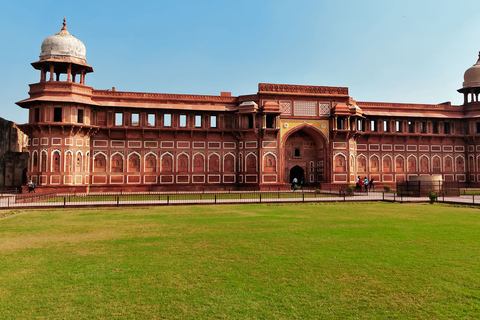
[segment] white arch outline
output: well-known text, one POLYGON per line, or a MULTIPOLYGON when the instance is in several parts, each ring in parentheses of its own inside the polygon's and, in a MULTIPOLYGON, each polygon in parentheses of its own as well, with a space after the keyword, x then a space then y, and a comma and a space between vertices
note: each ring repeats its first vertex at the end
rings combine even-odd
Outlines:
POLYGON ((119 154, 122 158, 122 171, 120 172, 125 172, 125 155, 118 151, 117 151, 112 154, 111 153, 110 160, 110 172, 111 170, 111 163, 113 159, 113 157, 117 154, 119 154))
POLYGON ((129 161, 131 156, 133 155, 137 155, 138 159, 140 162, 138 167, 139 167, 140 172, 142 172, 142 163, 141 165, 142 158, 141 154, 135 151, 131 152, 127 155, 127 172, 132 172, 134 171, 129 171, 129 161))
POLYGON ((187 172, 190 172, 190 155, 186 152, 185 151, 180 153, 179 153, 176 158, 177 166, 177 171, 175 172, 178 172, 178 166, 179 168, 178 161, 180 156, 182 155, 186 155, 187 157, 187 172))
POLYGON ((459 158, 463 159, 464 169, 465 170, 461 173, 464 173, 466 171, 465 168, 466 163, 465 158, 463 155, 457 155, 455 158, 455 172, 459 173, 457 172, 459 172, 458 168, 457 159, 459 158))
POLYGON ((143 172, 146 172, 146 166, 147 160, 146 162, 147 156, 152 155, 155 157, 155 168, 154 172, 158 172, 157 167, 158 169, 158 156, 155 152, 149 151, 149 152, 145 154, 143 158, 144 164, 143 172))
POLYGON ((61 150, 59 149, 54 149, 51 154, 50 171, 50 172, 54 172, 53 169, 53 165, 54 163, 53 158, 56 152, 58 154, 59 158, 59 171, 56 173, 60 173, 61 171, 61 162, 62 164, 61 150))
POLYGON ((382 171, 380 172, 394 172, 396 171, 392 169, 394 169, 393 166, 395 164, 391 155, 389 154, 385 154, 387 155, 383 155, 381 159, 381 167, 382 171), (384 168, 384 162, 385 158, 390 158, 390 166, 389 171, 385 171, 384 168))
POLYGON ((426 154, 422 154, 418 159, 419 168, 418 166, 417 171, 421 173, 421 160, 422 158, 426 158, 427 160, 427 173, 431 172, 431 166, 430 159, 426 154))
POLYGON ((273 153, 269 151, 270 152, 268 152, 263 155, 262 162, 262 171, 265 171, 265 166, 264 164, 266 156, 270 154, 274 156, 275 160, 275 172, 278 172, 278 160, 277 156, 273 153))
POLYGON ((39 168, 39 159, 38 155, 39 153, 37 149, 35 149, 34 151, 33 149, 31 160, 31 170, 29 171, 34 172, 34 166, 35 158, 35 154, 37 157, 37 171, 40 171, 38 170, 39 168))
POLYGON ((195 162, 195 158, 198 154, 199 155, 201 156, 203 161, 202 160, 203 168, 201 172, 205 172, 205 155, 201 152, 195 152, 192 156, 192 162, 191 166, 192 168, 192 172, 194 172, 195 165, 194 160, 195 162))
POLYGON ((172 161, 171 165, 172 167, 172 171, 170 172, 175 172, 175 167, 176 169, 175 162, 175 158, 173 154, 167 151, 167 152, 162 153, 160 157, 160 172, 163 172, 163 158, 165 155, 169 155, 170 156, 172 161))
POLYGON ((48 153, 47 149, 42 149, 40 152, 40 164, 39 168, 40 170, 38 171, 41 171, 43 163, 42 158, 42 154, 44 153, 46 154, 45 161, 46 162, 45 167, 46 171, 48 171, 48 153))
POLYGON ((369 156, 369 165, 370 171, 368 172, 373 172, 371 171, 372 165, 372 158, 377 158, 378 162, 378 168, 377 166, 378 172, 382 172, 383 171, 382 164, 380 156, 375 153, 369 156))
POLYGON ((76 162, 78 155, 79 153, 80 155, 81 162, 80 167, 80 171, 78 172, 82 172, 84 169, 84 156, 82 151, 80 150, 78 150, 75 154, 74 167, 74 171, 72 172, 77 172, 76 169, 77 169, 76 162))
POLYGON ((216 152, 213 152, 209 154, 208 157, 207 162, 208 160, 208 164, 207 169, 208 167, 208 172, 211 172, 209 171, 210 169, 210 158, 214 155, 216 155, 218 158, 218 163, 219 167, 218 169, 221 174, 222 170, 222 169, 220 165, 221 163, 221 159, 220 155, 216 152))
POLYGON ((245 171, 243 172, 247 172, 247 162, 248 162, 247 160, 250 155, 253 155, 255 158, 255 162, 256 166, 255 167, 255 172, 258 172, 258 156, 253 152, 248 152, 250 153, 246 154, 245 159, 245 171))
POLYGON ((442 159, 438 154, 436 154, 431 157, 431 170, 429 171, 434 172, 434 158, 438 158, 440 162, 440 166, 439 168, 441 171, 439 172, 442 172, 442 159))
POLYGON ((67 154, 70 153, 71 155, 71 160, 70 167, 73 168, 73 171, 71 170, 70 172, 74 172, 75 168, 73 164, 74 164, 74 154, 72 150, 70 149, 69 149, 65 151, 64 156, 65 159, 64 164, 64 170, 62 170, 66 173, 67 172, 66 168, 67 164, 67 154))
MULTIPOLYGON (((99 155, 103 155, 105 160, 105 172, 109 172, 108 166, 109 160, 108 162, 108 157, 104 152, 100 151, 98 152, 96 152, 93 157, 93 163, 95 163, 96 157, 99 155)), ((92 172, 98 172, 100 171, 95 171, 95 166, 92 167, 92 172)))
POLYGON ((452 155, 447 155, 443 157, 443 171, 444 173, 448 172, 446 170, 446 159, 449 158, 451 162, 452 166, 451 171, 449 172, 454 172, 455 167, 455 163, 454 159, 452 155))
POLYGON ((408 155, 407 157, 407 161, 406 165, 407 169, 406 171, 409 173, 414 173, 414 172, 410 172, 409 169, 408 163, 410 158, 414 158, 415 160, 415 173, 417 173, 419 170, 418 164, 418 160, 417 156, 413 155, 408 155))
POLYGON ((369 172, 368 169, 368 165, 369 165, 368 161, 368 157, 365 154, 361 153, 357 155, 356 160, 356 166, 357 164, 356 171, 357 173, 360 172, 358 167, 359 163, 359 158, 361 157, 365 158, 365 172, 369 172))

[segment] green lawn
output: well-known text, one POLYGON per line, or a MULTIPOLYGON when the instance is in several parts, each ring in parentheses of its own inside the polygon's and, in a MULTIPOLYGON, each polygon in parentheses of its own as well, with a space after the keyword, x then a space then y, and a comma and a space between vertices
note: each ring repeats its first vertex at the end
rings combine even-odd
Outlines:
POLYGON ((103 318, 150 319, 154 318, 177 319, 335 319, 339 318, 382 319, 480 319, 480 209, 423 204, 360 203, 356 204, 335 204, 178 206, 170 207, 95 209, 0 211, 0 230, 0 319, 90 319, 103 318))

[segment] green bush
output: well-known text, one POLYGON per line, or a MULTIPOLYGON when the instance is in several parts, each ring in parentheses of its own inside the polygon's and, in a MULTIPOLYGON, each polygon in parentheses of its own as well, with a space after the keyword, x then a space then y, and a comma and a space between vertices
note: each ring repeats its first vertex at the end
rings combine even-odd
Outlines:
POLYGON ((293 190, 297 190, 301 189, 301 186, 296 184, 293 186, 293 190))
POLYGON ((432 204, 437 200, 438 194, 434 192, 430 191, 429 190, 428 195, 430 200, 430 204, 432 204))
POLYGON ((391 188, 389 185, 384 185, 383 187, 385 192, 390 192, 391 188))

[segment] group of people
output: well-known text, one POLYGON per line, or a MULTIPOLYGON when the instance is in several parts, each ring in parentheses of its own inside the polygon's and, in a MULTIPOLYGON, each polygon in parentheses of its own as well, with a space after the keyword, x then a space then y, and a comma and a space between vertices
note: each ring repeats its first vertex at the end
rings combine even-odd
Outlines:
POLYGON ((356 180, 356 189, 357 191, 361 191, 362 190, 362 186, 364 186, 366 192, 370 191, 373 188, 371 187, 375 188, 374 180, 372 177, 369 181, 367 177, 366 176, 363 180, 359 175, 356 180))

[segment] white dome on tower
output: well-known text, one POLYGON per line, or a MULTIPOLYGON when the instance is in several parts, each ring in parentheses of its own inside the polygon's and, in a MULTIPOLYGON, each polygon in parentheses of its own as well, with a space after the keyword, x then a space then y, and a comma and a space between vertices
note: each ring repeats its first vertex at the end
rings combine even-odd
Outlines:
POLYGON ((480 87, 480 52, 479 54, 479 58, 476 63, 473 66, 466 70, 465 74, 464 72, 464 77, 463 88, 467 88, 480 87))
POLYGON ((63 27, 60 32, 47 38, 42 42, 39 60, 42 61, 64 61, 77 63, 86 65, 86 49, 83 43, 67 31, 65 18, 63 22, 63 27))

